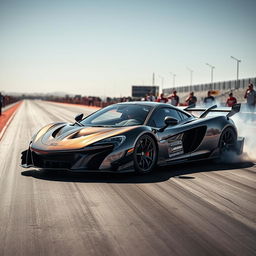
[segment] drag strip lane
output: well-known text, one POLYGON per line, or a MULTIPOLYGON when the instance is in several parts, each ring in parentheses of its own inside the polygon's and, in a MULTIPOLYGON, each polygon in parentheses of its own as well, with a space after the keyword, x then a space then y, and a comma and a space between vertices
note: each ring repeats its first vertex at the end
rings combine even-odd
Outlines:
POLYGON ((256 169, 254 163, 248 162, 233 164, 215 164, 206 162, 160 168, 154 173, 143 176, 137 176, 133 174, 89 174, 58 172, 52 173, 30 169, 26 170, 19 167, 20 159, 20 152, 26 148, 33 133, 46 124, 57 121, 64 121, 73 122, 75 115, 82 112, 86 115, 95 110, 83 107, 29 100, 24 102, 17 112, 0 143, 0 255, 147 255, 255 255, 256 249, 256 178, 256 169))

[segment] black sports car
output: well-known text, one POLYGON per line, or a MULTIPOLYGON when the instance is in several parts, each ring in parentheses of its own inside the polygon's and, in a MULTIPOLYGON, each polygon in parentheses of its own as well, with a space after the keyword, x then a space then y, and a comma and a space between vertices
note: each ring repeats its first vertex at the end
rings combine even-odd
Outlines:
POLYGON ((27 150, 22 152, 22 167, 33 167, 47 169, 66 169, 72 171, 105 171, 118 172, 135 171, 141 173, 151 172, 156 165, 165 165, 195 160, 218 158, 226 151, 233 151, 238 154, 242 154, 244 138, 239 138, 234 122, 229 118, 240 110, 240 104, 236 105, 232 108, 218 108, 214 106, 207 108, 180 108, 167 104, 152 102, 130 102, 116 104, 103 108, 84 118, 82 114, 75 116, 75 123, 56 123, 50 124, 41 129, 32 139, 27 150), (228 112, 228 115, 219 115, 209 116, 209 112, 228 112), (191 111, 203 111, 199 117, 190 114, 191 111))

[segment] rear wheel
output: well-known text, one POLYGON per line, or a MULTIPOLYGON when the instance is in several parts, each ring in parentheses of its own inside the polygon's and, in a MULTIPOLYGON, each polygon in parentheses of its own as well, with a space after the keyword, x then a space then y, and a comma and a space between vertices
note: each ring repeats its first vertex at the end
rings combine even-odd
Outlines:
POLYGON ((152 171, 156 163, 157 159, 157 149, 156 144, 153 138, 146 134, 140 137, 137 141, 135 145, 133 157, 134 159, 134 167, 136 172, 141 173, 147 173, 152 171))
POLYGON ((220 155, 221 157, 224 153, 231 152, 236 152, 237 135, 233 128, 228 127, 222 132, 219 144, 220 151, 220 155))

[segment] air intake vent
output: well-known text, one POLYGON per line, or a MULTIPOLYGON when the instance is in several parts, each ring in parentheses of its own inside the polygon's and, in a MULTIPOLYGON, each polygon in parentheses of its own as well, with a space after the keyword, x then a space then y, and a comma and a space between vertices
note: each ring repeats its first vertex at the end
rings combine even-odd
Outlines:
POLYGON ((52 133, 52 137, 55 138, 59 132, 63 127, 64 126, 61 127, 57 129, 52 133))
POLYGON ((205 135, 207 127, 205 126, 200 127, 194 128, 185 132, 183 138, 184 153, 192 152, 192 151, 196 150, 196 149, 201 143, 205 135))
POLYGON ((68 139, 74 139, 79 137, 81 137, 77 135, 79 135, 79 131, 77 132, 75 132, 71 137, 70 135, 68 139))

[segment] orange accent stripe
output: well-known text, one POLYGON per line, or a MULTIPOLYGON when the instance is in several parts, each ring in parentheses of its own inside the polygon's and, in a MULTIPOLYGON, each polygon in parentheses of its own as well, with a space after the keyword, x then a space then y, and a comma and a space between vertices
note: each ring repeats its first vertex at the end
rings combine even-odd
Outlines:
POLYGON ((15 112, 19 107, 21 105, 22 101, 21 101, 17 103, 13 106, 6 110, 7 111, 2 112, 2 115, 0 117, 0 132, 1 136, 3 136, 3 134, 1 134, 2 130, 4 132, 3 130, 7 128, 8 127, 5 127, 9 125, 8 121, 10 120, 11 122, 11 119, 15 113, 15 112))
POLYGON ((48 152, 40 150, 39 150, 32 148, 31 147, 31 151, 33 151, 40 154, 48 154, 48 152))

